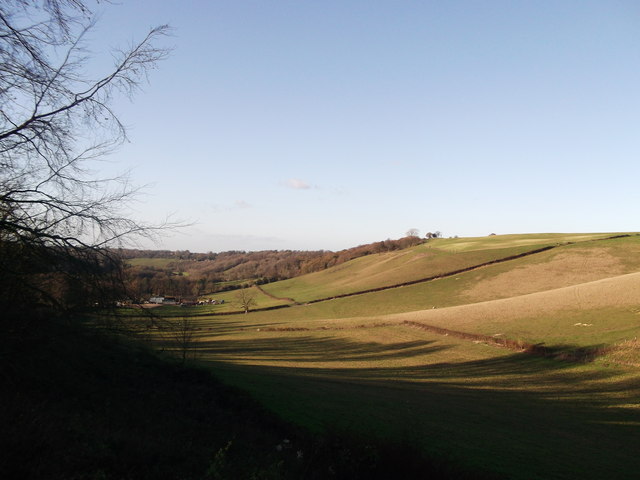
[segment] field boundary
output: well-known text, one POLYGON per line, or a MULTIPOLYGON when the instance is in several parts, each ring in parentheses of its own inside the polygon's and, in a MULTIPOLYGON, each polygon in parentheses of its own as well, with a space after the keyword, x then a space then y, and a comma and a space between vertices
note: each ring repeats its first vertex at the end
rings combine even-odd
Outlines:
POLYGON ((573 350, 568 351, 546 346, 542 343, 534 344, 518 340, 480 334, 469 333, 435 326, 414 321, 404 320, 399 324, 406 326, 445 336, 451 336, 455 338, 463 339, 495 346, 502 347, 532 355, 552 358, 561 360, 584 363, 593 361, 598 357, 610 352, 613 347, 602 345, 590 347, 579 347, 573 350))

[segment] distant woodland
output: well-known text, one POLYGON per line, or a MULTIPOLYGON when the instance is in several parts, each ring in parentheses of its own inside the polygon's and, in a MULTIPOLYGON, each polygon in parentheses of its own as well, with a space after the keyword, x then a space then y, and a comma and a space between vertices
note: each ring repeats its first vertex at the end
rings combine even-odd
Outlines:
POLYGON ((118 251, 119 255, 128 265, 126 271, 129 294, 134 301, 144 300, 153 295, 174 296, 180 298, 191 298, 243 287, 254 284, 263 284, 323 270, 363 256, 402 249, 417 245, 426 241, 416 236, 408 236, 395 240, 388 239, 335 252, 322 250, 316 251, 273 250, 252 252, 238 251, 230 251, 218 253, 195 253, 188 251, 122 249, 118 251))

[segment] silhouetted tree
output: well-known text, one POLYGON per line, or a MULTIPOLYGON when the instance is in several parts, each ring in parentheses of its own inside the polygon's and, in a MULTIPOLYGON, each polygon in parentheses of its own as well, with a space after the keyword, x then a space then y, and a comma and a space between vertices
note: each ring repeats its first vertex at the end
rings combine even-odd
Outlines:
POLYGON ((184 365, 189 356, 195 357, 195 346, 194 333, 196 328, 192 319, 186 316, 184 316, 172 322, 170 326, 172 335, 172 339, 182 364, 184 365))
POLYGON ((136 191, 125 178, 95 178, 88 169, 88 162, 102 157, 126 140, 126 129, 110 106, 115 94, 133 95, 147 75, 169 52, 153 44, 168 31, 166 26, 152 28, 141 41, 130 48, 115 52, 113 67, 95 80, 85 72, 89 60, 85 40, 95 21, 94 15, 81 0, 0 0, 0 271, 0 304, 15 305, 25 302, 35 302, 60 308, 94 301, 106 293, 106 287, 119 277, 118 261, 108 248, 132 233, 147 235, 157 228, 132 219, 123 210, 136 191), (101 274, 117 274, 107 282, 101 274), (64 299, 70 296, 78 297, 73 303, 64 299))

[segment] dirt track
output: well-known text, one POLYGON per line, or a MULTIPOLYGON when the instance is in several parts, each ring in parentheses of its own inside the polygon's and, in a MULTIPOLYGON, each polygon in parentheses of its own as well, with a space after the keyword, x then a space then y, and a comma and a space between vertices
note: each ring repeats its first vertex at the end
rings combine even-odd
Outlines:
POLYGON ((262 293, 272 299, 287 302, 293 305, 298 305, 300 304, 293 299, 288 297, 278 297, 264 290, 261 285, 256 284, 255 287, 262 293))

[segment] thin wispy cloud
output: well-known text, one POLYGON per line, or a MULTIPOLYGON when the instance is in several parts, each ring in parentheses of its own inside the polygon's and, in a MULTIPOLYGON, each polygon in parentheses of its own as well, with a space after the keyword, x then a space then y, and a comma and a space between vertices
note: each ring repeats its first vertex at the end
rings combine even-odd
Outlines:
POLYGON ((286 180, 285 185, 289 188, 290 188, 298 190, 304 190, 312 188, 311 185, 304 181, 299 179, 293 178, 286 180))

